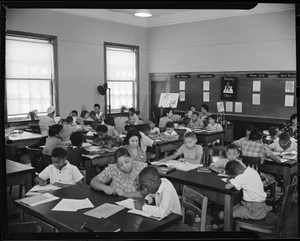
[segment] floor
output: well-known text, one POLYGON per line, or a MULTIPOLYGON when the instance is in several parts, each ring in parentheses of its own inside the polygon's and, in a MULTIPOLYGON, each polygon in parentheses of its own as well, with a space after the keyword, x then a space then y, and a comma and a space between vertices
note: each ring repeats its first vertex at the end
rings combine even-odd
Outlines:
MULTIPOLYGON (((287 222, 287 237, 291 239, 295 238, 295 239, 299 237, 298 227, 298 214, 299 210, 298 203, 293 203, 290 208, 289 214, 287 222)), ((14 186, 11 195, 8 195, 9 189, 7 187, 7 198, 8 214, 8 218, 9 222, 19 222, 20 220, 19 216, 20 210, 13 205, 13 200, 18 199, 19 192, 18 190, 18 186, 14 186)), ((213 232, 222 232, 222 227, 218 230, 213 229, 211 222, 213 219, 211 212, 210 206, 209 205, 207 212, 206 227, 206 231, 213 232)), ((193 230, 198 231, 198 223, 195 222, 195 218, 193 212, 188 212, 186 215, 186 223, 191 226, 193 230)), ((28 157, 26 154, 22 156, 21 161, 23 164, 30 165, 30 162, 28 157)), ((89 184, 91 180, 96 174, 92 172, 87 172, 87 183, 89 184)), ((267 236, 263 236, 262 234, 261 238, 270 238, 267 236)), ((183 229, 179 231, 184 231, 183 229)))

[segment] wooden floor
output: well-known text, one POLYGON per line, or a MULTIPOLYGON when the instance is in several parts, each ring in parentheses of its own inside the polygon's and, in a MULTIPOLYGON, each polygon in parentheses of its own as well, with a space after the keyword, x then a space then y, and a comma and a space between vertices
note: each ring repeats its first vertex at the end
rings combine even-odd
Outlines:
MULTIPOLYGON (((299 211, 298 203, 293 203, 290 209, 288 218, 287 223, 287 238, 292 239, 294 239, 299 238, 299 234, 298 229, 299 229, 298 222, 298 209, 299 211)), ((18 191, 18 186, 14 186, 13 190, 11 195, 8 195, 9 188, 7 188, 7 198, 8 212, 8 216, 9 222, 19 222, 20 220, 20 210, 13 205, 13 200, 18 199, 19 192, 18 191)), ((207 212, 206 229, 206 231, 213 232, 222 232, 222 229, 216 230, 213 229, 211 223, 212 219, 210 208, 209 208, 207 212)), ((188 213, 187 216, 187 222, 192 226, 195 231, 199 231, 197 229, 197 223, 194 222, 194 217, 192 213, 188 213)), ((91 179, 96 175, 96 173, 88 172, 87 173, 87 183, 89 184, 91 179)), ((25 164, 30 165, 30 163, 28 158, 26 155, 21 158, 21 162, 25 164)), ((267 236, 262 236, 262 238, 270 238, 267 236)))

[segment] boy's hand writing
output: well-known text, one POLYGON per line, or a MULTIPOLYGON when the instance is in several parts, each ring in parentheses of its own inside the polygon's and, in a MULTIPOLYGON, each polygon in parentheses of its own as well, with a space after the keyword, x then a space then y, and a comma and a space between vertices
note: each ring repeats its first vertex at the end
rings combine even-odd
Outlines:
POLYGON ((108 195, 116 194, 116 191, 114 190, 115 189, 109 186, 106 186, 104 190, 103 191, 108 195))
POLYGON ((139 199, 134 201, 134 205, 135 209, 140 210, 142 210, 142 205, 143 207, 144 203, 142 200, 139 199))
POLYGON ((65 187, 70 186, 68 184, 64 184, 59 182, 55 182, 51 185, 59 187, 65 187))
POLYGON ((45 186, 47 183, 48 182, 42 179, 40 179, 38 183, 39 186, 45 186))

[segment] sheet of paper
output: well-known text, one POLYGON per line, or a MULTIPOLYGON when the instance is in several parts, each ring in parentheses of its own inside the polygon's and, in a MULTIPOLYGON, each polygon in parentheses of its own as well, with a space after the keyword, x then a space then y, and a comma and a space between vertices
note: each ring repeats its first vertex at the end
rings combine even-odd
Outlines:
POLYGON ((92 145, 89 143, 84 142, 83 144, 82 142, 82 147, 90 147, 92 145))
POLYGON ((184 91, 180 91, 179 94, 180 101, 185 101, 185 92, 184 91))
POLYGON ((203 92, 203 102, 209 102, 210 100, 210 92, 203 92))
POLYGON ((227 102, 226 100, 226 112, 233 112, 233 102, 227 102))
POLYGON ((42 191, 40 192, 51 190, 56 190, 61 189, 61 187, 55 186, 51 184, 46 184, 48 185, 42 186, 36 185, 29 190, 31 192, 37 192, 42 191))
POLYGON ((261 90, 261 81, 253 81, 253 91, 260 92, 261 90))
POLYGON ((217 102, 217 108, 218 112, 224 112, 225 111, 224 107, 224 103, 222 100, 221 102, 217 102))
POLYGON ((285 92, 293 93, 294 91, 294 81, 286 81, 285 84, 285 92))
POLYGON ((156 217, 152 215, 141 210, 133 209, 132 209, 127 212, 130 213, 131 213, 139 215, 150 218, 160 221, 159 220, 164 219, 161 217, 156 217))
POLYGON ((71 211, 75 212, 76 211, 79 209, 89 208, 93 208, 94 206, 87 197, 86 199, 63 199, 51 210, 54 211, 71 211))
POLYGON ((216 176, 223 177, 229 178, 230 176, 226 174, 222 173, 223 174, 219 174, 216 176))
POLYGON ((227 178, 221 178, 222 181, 227 182, 227 178))
POLYGON ((235 102, 235 112, 238 113, 242 113, 242 102, 235 102))
POLYGON ((60 120, 62 118, 59 116, 55 117, 54 116, 54 120, 57 124, 60 120))
POLYGON ((252 104, 255 105, 260 105, 260 94, 253 94, 252 97, 252 104))
POLYGON ((203 81, 203 91, 209 91, 209 81, 203 81))
POLYGON ((30 206, 35 206, 45 203, 58 199, 60 198, 58 197, 57 197, 49 193, 44 193, 46 194, 40 194, 45 196, 48 198, 40 201, 34 202, 36 203, 31 203, 30 206))
POLYGON ((91 146, 85 147, 86 150, 91 151, 98 151, 102 148, 98 146, 94 146, 90 145, 91 146))
POLYGON ((84 156, 90 159, 93 159, 97 157, 101 156, 101 154, 91 155, 87 155, 83 154, 82 156, 84 156))
POLYGON ((285 95, 285 106, 288 107, 293 107, 294 105, 294 96, 292 95, 285 95))
POLYGON ((179 89, 180 91, 184 91, 185 89, 185 81, 180 81, 179 84, 179 89))
POLYGON ((105 203, 105 204, 99 206, 95 208, 84 213, 86 215, 91 216, 97 218, 107 218, 112 215, 124 209, 124 207, 109 203, 105 203))
POLYGON ((127 208, 130 209, 134 209, 134 199, 129 198, 127 199, 126 199, 122 201, 116 202, 116 204, 127 208))

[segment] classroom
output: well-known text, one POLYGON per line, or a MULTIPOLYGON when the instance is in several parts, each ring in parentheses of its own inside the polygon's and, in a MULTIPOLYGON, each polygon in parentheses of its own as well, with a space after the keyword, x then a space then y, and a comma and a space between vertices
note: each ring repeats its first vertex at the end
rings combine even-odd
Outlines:
POLYGON ((207 237, 298 238, 298 145, 296 52, 296 20, 298 8, 297 4, 275 3, 250 3, 198 4, 186 6, 175 4, 169 9, 140 4, 118 7, 99 4, 66 6, 61 2, 26 5, 26 2, 13 4, 6 2, 0 5, 5 17, 5 29, 1 29, 6 63, 3 67, 5 92, 3 101, 5 142, 2 153, 6 161, 2 165, 6 179, 6 201, 0 211, 7 212, 6 237, 14 237, 19 233, 51 233, 57 235, 68 232, 82 238, 95 238, 101 232, 109 232, 110 237, 119 237, 119 233, 133 232, 137 233, 160 232, 163 237, 176 232, 177 238, 187 238, 186 231, 194 238, 207 237), (250 195, 245 182, 254 176, 253 188, 259 189, 255 195, 250 195), (140 18, 133 15, 140 9, 152 13, 152 17, 140 18), (271 219, 273 230, 264 228, 271 219), (164 190, 167 194, 165 200, 158 197, 164 190), (191 198, 199 200, 197 204, 189 204, 191 198), (251 205, 252 213, 246 212, 246 205, 251 205), (254 216, 255 211, 263 216, 254 216), (276 221, 277 216, 283 217, 276 221))

